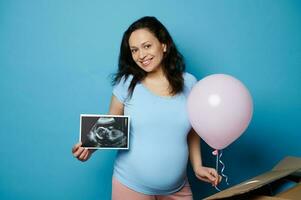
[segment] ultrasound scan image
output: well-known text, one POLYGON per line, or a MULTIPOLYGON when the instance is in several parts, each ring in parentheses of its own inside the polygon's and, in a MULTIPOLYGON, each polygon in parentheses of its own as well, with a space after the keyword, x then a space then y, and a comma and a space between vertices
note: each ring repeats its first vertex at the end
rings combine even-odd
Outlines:
POLYGON ((128 148, 128 117, 89 117, 85 116, 87 117, 82 117, 82 130, 81 139, 84 147, 105 148, 128 148))

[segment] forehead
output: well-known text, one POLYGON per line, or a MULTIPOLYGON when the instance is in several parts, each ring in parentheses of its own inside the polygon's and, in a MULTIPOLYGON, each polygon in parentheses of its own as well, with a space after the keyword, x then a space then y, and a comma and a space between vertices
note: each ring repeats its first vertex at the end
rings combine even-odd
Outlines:
POLYGON ((147 41, 152 42, 159 42, 157 38, 154 35, 154 34, 147 29, 139 29, 132 32, 129 38, 129 45, 132 46, 138 46, 147 41))

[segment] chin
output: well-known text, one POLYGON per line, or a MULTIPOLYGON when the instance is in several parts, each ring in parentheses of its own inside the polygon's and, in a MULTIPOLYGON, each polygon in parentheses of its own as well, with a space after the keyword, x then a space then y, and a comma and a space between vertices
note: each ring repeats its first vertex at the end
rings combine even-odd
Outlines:
POLYGON ((139 66, 142 70, 146 72, 151 72, 155 70, 151 67, 147 67, 139 66))
POLYGON ((146 72, 149 73, 155 70, 151 69, 142 69, 146 72))
POLYGON ((141 66, 139 67, 144 70, 146 73, 147 71, 147 73, 156 71, 157 67, 149 66, 145 67, 141 66))

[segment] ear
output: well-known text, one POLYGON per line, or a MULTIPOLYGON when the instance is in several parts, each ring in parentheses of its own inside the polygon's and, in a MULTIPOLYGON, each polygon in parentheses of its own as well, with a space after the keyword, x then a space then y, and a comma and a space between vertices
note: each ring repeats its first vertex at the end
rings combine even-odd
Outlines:
POLYGON ((163 50, 163 52, 166 52, 167 50, 167 45, 166 44, 162 44, 163 50))

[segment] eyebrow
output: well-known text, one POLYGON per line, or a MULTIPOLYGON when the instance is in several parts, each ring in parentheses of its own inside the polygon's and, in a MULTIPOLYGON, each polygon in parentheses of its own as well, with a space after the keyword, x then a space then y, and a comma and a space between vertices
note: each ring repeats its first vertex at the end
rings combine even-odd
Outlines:
MULTIPOLYGON (((140 44, 143 45, 144 45, 144 44, 149 42, 151 41, 146 41, 140 44)), ((138 48, 135 46, 130 46, 130 48, 138 48)))

